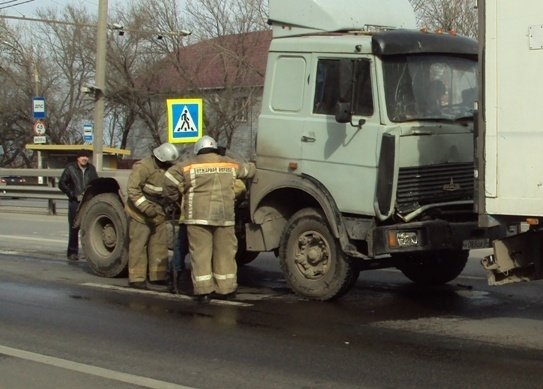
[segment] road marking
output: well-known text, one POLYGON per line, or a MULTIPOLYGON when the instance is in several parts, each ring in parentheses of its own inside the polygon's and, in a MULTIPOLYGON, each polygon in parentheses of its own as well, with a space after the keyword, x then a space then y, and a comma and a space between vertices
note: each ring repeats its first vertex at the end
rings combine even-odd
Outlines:
POLYGON ((157 380, 146 377, 135 375, 89 365, 54 357, 26 351, 0 345, 0 354, 3 354, 21 359, 61 368, 86 374, 148 388, 165 389, 193 389, 193 388, 164 381, 157 380))
POLYGON ((0 240, 1 238, 17 240, 32 241, 42 242, 59 243, 66 243, 66 240, 50 239, 46 238, 32 237, 26 237, 10 235, 0 235, 0 240))
MULTIPOLYGON (((120 286, 114 285, 91 283, 81 283, 80 285, 84 286, 97 288, 114 290, 123 292, 127 293, 144 294, 158 296, 162 298, 173 300, 179 300, 194 301, 193 297, 186 295, 181 294, 177 295, 163 292, 159 292, 148 290, 143 290, 120 286)), ((252 304, 230 300, 211 299, 208 304, 215 305, 225 305, 245 307, 250 307, 254 305, 252 304)))

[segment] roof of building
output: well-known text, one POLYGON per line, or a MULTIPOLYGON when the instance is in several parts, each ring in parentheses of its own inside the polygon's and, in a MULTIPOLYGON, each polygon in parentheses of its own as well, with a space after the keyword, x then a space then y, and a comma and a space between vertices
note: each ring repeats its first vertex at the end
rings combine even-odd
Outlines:
POLYGON ((200 42, 181 48, 178 53, 178 61, 165 60, 161 65, 160 76, 154 80, 152 89, 162 92, 179 92, 194 89, 222 89, 229 86, 238 87, 246 87, 263 86, 267 60, 267 53, 272 37, 271 30, 224 36, 200 42))

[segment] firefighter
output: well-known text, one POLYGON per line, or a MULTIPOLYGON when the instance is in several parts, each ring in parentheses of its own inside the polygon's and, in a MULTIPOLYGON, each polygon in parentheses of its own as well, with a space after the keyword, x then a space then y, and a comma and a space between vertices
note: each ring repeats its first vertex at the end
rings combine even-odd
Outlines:
POLYGON ((180 223, 186 223, 192 271, 191 275, 194 293, 199 302, 208 302, 212 294, 218 298, 233 298, 237 289, 237 267, 235 259, 237 248, 237 240, 235 234, 235 196, 236 178, 253 177, 256 167, 251 163, 240 164, 231 158, 221 155, 216 141, 211 136, 203 136, 194 146, 195 157, 186 162, 176 164, 165 173, 164 193, 170 200, 180 202, 182 207, 180 223))
POLYGON ((160 291, 167 291, 168 238, 168 227, 166 221, 166 212, 164 208, 163 187, 164 173, 180 155, 174 144, 164 143, 154 149, 151 155, 135 163, 129 177, 127 187, 128 197, 125 208, 129 218, 129 286, 138 289, 148 289, 160 291))

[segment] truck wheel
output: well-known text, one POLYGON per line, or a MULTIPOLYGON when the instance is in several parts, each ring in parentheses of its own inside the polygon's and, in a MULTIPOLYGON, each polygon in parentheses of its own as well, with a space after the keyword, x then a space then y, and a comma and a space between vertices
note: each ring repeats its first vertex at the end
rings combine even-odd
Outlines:
POLYGON ((358 276, 358 272, 351 262, 342 252, 336 240, 330 231, 325 217, 319 212, 311 207, 299 211, 290 218, 282 235, 280 246, 280 262, 283 273, 290 288, 297 294, 306 298, 323 301, 335 299, 346 293, 354 284, 358 276))
POLYGON ((247 264, 255 260, 260 253, 258 252, 247 251, 245 248, 240 247, 239 242, 238 243, 238 249, 236 255, 236 261, 238 266, 242 266, 247 264))
POLYGON ((246 248, 246 239, 245 232, 244 228, 245 228, 243 221, 240 219, 236 219, 236 230, 237 246, 237 250, 235 258, 238 266, 242 266, 247 264, 253 261, 261 253, 257 252, 249 251, 246 248))
POLYGON ((466 250, 458 250, 456 251, 438 251, 427 253, 418 253, 395 255, 395 257, 401 261, 397 266, 407 278, 420 285, 440 285, 448 282, 456 278, 463 270, 466 264, 470 252, 466 250))
POLYGON ((82 245, 88 263, 92 270, 98 275, 106 277, 116 277, 125 271, 128 262, 127 237, 127 219, 122 205, 117 195, 110 193, 103 193, 92 198, 86 206, 80 227, 82 245))

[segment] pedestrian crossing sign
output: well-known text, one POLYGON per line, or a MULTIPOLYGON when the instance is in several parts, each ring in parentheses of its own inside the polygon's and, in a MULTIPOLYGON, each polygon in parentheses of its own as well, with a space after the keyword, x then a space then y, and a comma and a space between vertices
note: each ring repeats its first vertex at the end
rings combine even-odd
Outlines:
POLYGON ((203 99, 167 99, 168 133, 168 141, 171 143, 187 143, 196 142, 202 136, 203 130, 203 99))

